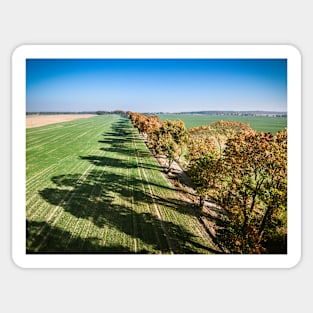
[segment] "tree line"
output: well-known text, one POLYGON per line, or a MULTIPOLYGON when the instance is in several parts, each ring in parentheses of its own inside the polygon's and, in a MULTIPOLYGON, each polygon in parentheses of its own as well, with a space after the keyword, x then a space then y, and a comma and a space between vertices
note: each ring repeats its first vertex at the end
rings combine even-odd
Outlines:
POLYGON ((233 253, 287 253, 287 130, 283 130, 274 135, 270 133, 253 131, 248 124, 234 121, 219 121, 206 126, 195 127, 188 131, 181 120, 175 121, 166 120, 162 122, 157 116, 150 116, 133 112, 127 113, 133 124, 146 139, 148 146, 154 153, 166 155, 168 162, 167 172, 169 171, 174 160, 180 161, 183 157, 187 164, 186 170, 199 197, 199 204, 202 209, 206 200, 212 201, 225 212, 219 223, 219 236, 222 240, 226 252, 233 253))

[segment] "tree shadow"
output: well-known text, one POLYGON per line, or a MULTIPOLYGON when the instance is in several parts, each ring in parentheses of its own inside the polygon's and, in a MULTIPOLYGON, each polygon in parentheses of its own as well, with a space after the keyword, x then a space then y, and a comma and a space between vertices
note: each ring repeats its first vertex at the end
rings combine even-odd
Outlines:
POLYGON ((134 158, 130 158, 130 160, 125 159, 125 156, 131 156, 135 155, 140 159, 142 167, 155 170, 160 171, 160 166, 155 162, 151 162, 151 157, 149 152, 145 146, 137 146, 136 144, 142 145, 141 140, 135 132, 136 131, 132 126, 127 119, 123 119, 114 123, 108 131, 102 134, 105 137, 97 142, 105 145, 98 150, 105 152, 106 156, 93 155, 83 156, 79 157, 84 160, 87 160, 91 163, 98 166, 106 166, 106 165, 123 168, 128 167, 134 168, 138 167, 137 163, 134 158))
MULTIPOLYGON (((79 237, 72 237, 72 233, 44 222, 30 221, 26 221, 26 230, 27 238, 37 238, 32 245, 31 241, 27 241, 26 252, 28 254, 100 254, 130 254, 135 253, 127 247, 119 245, 104 246, 100 244, 100 239, 95 237, 88 237, 83 239, 79 237), (36 242, 40 241, 43 242, 39 252, 34 250, 36 242), (71 240, 64 240, 64 238, 69 239, 71 240), (40 235, 37 234, 41 231, 40 235)), ((144 249, 137 253, 148 253, 144 249)))
POLYGON ((89 161, 92 164, 98 166, 102 166, 102 167, 106 166, 124 168, 136 168, 137 166, 136 162, 134 161, 130 161, 123 159, 109 157, 105 156, 89 155, 87 156, 81 156, 80 159, 89 161))
MULTIPOLYGON (((116 158, 105 156, 89 155, 87 156, 81 156, 80 159, 89 161, 92 164, 98 166, 103 166, 101 167, 107 166, 119 168, 138 168, 138 164, 137 164, 136 160, 132 159, 126 160, 128 159, 121 159, 117 157, 116 158)), ((160 169, 157 165, 149 164, 150 163, 141 162, 140 167, 147 169, 155 170, 159 171, 160 169)), ((117 154, 120 154, 119 149, 114 149, 111 150, 117 154)), ((130 156, 132 152, 130 150, 130 156)))
POLYGON ((99 175, 97 171, 91 171, 82 183, 80 180, 81 176, 77 174, 73 175, 62 175, 53 177, 52 181, 58 187, 42 189, 39 193, 43 199, 53 205, 62 207, 66 213, 67 212, 79 219, 90 221, 99 228, 105 227, 114 228, 134 238, 137 238, 149 245, 156 251, 163 253, 197 253, 199 248, 205 251, 211 251, 211 249, 197 243, 194 235, 182 226, 168 221, 160 220, 156 212, 155 206, 166 206, 181 213, 192 215, 193 213, 186 205, 183 201, 174 199, 164 199, 159 196, 153 196, 143 190, 142 181, 138 179, 129 182, 125 181, 125 177, 116 174, 103 172, 99 175), (123 199, 124 205, 115 202, 117 197, 123 199), (136 207, 144 208, 143 212, 136 211, 136 207), (129 183, 131 183, 131 188, 129 188, 129 183))

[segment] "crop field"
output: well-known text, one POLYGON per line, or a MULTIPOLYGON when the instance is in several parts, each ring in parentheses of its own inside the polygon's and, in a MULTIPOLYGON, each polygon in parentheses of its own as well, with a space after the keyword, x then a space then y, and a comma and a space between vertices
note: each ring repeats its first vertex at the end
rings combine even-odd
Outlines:
POLYGON ((164 254, 214 253, 216 248, 192 208, 183 201, 164 176, 156 160, 151 156, 144 143, 128 119, 117 115, 103 115, 101 116, 27 129, 26 148, 26 208, 27 230, 26 249, 27 253, 138 253, 164 254))
POLYGON ((228 120, 244 122, 249 124, 251 128, 257 131, 269 132, 276 133, 281 130, 287 127, 287 117, 278 117, 256 116, 226 116, 218 115, 194 114, 158 114, 159 118, 163 121, 167 119, 172 120, 176 120, 181 119, 185 124, 188 129, 195 127, 204 125, 208 125, 213 122, 223 120, 228 120))

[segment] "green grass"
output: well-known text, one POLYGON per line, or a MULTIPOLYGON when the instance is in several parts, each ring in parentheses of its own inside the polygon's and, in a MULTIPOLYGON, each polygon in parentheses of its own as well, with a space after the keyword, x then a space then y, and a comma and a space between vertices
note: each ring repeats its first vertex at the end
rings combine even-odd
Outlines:
POLYGON ((213 122, 223 120, 230 120, 243 122, 249 124, 251 128, 257 131, 269 132, 276 133, 281 130, 287 127, 287 118, 285 117, 248 116, 225 116, 219 115, 217 116, 201 114, 158 114, 159 118, 163 121, 166 119, 172 120, 176 120, 181 119, 185 124, 188 129, 195 127, 204 125, 208 125, 213 122))
POLYGON ((27 129, 26 163, 26 201, 27 235, 26 246, 28 253, 163 253, 213 253, 214 246, 198 219, 194 215, 193 209, 187 206, 163 175, 158 165, 128 120, 117 115, 104 115, 91 118, 27 129))

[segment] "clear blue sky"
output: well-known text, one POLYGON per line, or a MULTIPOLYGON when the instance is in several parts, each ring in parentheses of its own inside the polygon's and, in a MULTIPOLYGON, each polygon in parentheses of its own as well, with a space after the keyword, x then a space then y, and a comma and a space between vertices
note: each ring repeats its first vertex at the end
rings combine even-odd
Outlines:
POLYGON ((28 59, 26 65, 26 100, 27 112, 44 111, 65 111, 126 110, 141 112, 172 112, 210 110, 254 110, 287 111, 287 61, 283 59, 136 59, 28 59))

